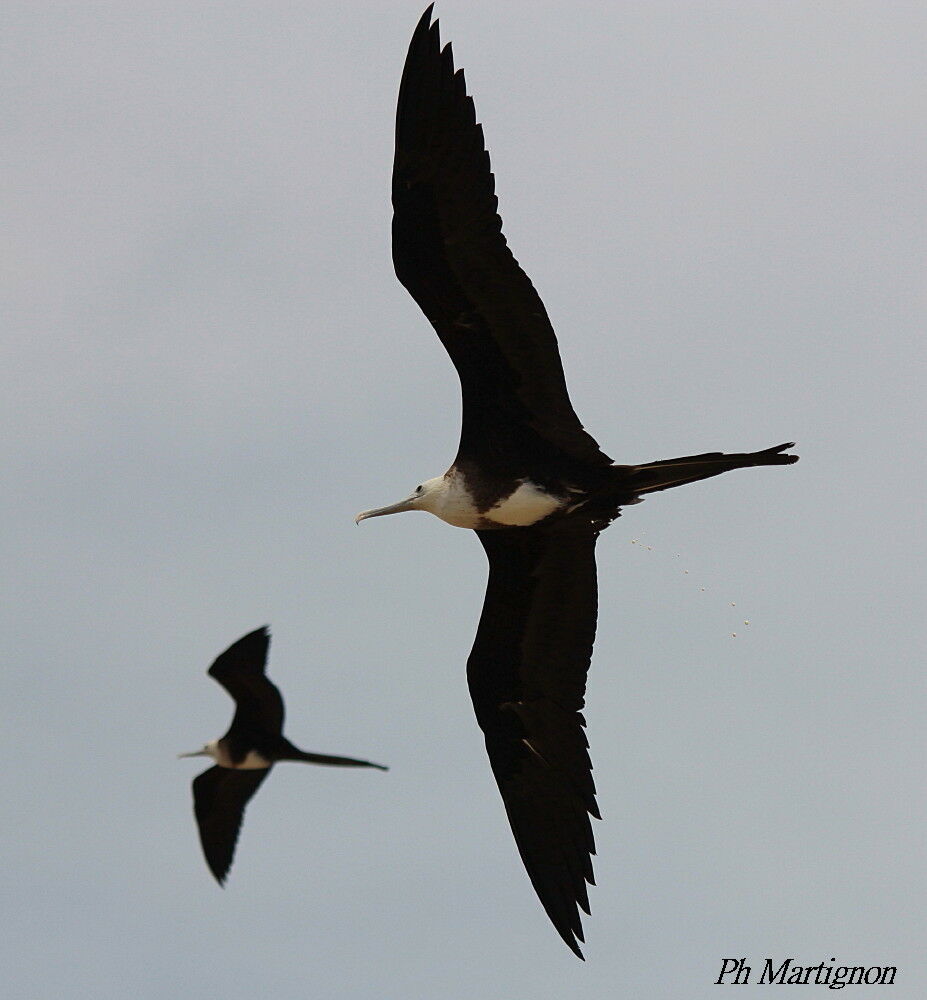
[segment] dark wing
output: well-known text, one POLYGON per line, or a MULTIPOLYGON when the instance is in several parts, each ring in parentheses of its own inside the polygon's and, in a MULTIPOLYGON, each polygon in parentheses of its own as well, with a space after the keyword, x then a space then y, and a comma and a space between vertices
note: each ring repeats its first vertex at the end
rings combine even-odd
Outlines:
POLYGON ((258 738, 271 734, 279 735, 282 731, 284 716, 283 702, 279 690, 264 674, 270 638, 268 628, 263 627, 241 638, 216 659, 207 672, 229 692, 236 703, 236 711, 230 731, 243 735, 253 733, 258 738))
POLYGON ((593 883, 591 855, 596 853, 589 815, 599 818, 582 713, 586 680, 596 628, 597 588, 594 549, 598 530, 566 521, 553 528, 520 528, 477 532, 489 558, 489 580, 478 631, 468 663, 468 682, 478 722, 484 733, 489 758, 523 862, 543 906, 560 935, 578 956, 583 935, 578 907, 589 913, 586 883, 593 883))
POLYGON ((554 332, 539 296, 513 256, 502 233, 489 158, 462 71, 455 72, 450 44, 441 51, 437 21, 432 25, 430 6, 415 29, 403 72, 398 101, 393 185, 393 256, 396 273, 434 327, 459 373, 463 396, 463 421, 459 459, 491 429, 495 441, 508 434, 518 454, 553 450, 586 464, 611 464, 592 437, 585 432, 570 403, 554 332))
POLYGON ((271 769, 243 770, 224 768, 217 765, 197 776, 193 781, 194 809, 203 850, 208 866, 221 886, 224 882, 232 862, 245 807, 271 769))

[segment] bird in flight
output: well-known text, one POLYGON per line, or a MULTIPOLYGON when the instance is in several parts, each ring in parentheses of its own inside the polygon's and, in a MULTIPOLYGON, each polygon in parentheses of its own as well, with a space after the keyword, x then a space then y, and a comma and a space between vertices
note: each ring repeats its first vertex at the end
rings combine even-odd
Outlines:
POLYGON ((230 729, 222 738, 207 743, 202 749, 179 757, 210 756, 217 764, 196 777, 192 783, 195 815, 207 865, 221 886, 224 882, 231 866, 245 808, 275 763, 286 760, 337 766, 387 768, 364 760, 305 752, 299 749, 283 736, 284 707, 280 691, 264 674, 270 638, 268 629, 264 626, 239 639, 217 658, 207 672, 228 691, 237 705, 230 729))
POLYGON ((563 940, 581 958, 583 935, 579 908, 588 914, 594 843, 590 816, 599 818, 582 712, 597 619, 596 539, 626 505, 638 503, 647 494, 698 481, 741 467, 786 465, 798 461, 785 444, 752 453, 706 453, 636 465, 615 464, 584 429, 570 403, 555 335, 541 299, 513 256, 502 233, 489 157, 462 70, 456 70, 450 44, 442 48, 430 5, 414 31, 399 89, 392 187, 392 251, 396 274, 437 332, 458 373, 462 391, 462 429, 457 457, 445 474, 423 481, 408 497, 392 505, 362 512, 356 520, 411 510, 427 510, 452 525, 475 530, 489 560, 488 586, 467 673, 471 698, 518 850, 540 901, 563 940))

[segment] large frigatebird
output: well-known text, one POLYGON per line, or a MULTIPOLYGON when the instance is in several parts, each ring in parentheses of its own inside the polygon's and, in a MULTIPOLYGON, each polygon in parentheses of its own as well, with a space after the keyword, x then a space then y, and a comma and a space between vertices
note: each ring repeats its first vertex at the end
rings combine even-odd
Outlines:
POLYGON ((627 506, 649 494, 749 466, 784 465, 798 461, 787 444, 748 454, 707 453, 637 465, 616 465, 583 428, 569 400, 555 335, 540 297, 510 251, 501 230, 489 158, 462 71, 455 68, 450 44, 443 48, 429 6, 414 32, 400 83, 392 186, 394 267, 399 278, 433 326, 457 370, 462 388, 462 431, 457 456, 447 473, 424 482, 399 503, 361 513, 356 520, 408 510, 427 510, 455 526, 475 529, 489 559, 489 580, 477 633, 467 666, 470 694, 517 846, 540 901, 561 937, 580 958, 583 935, 578 907, 589 913, 586 883, 593 883, 591 816, 599 817, 581 712, 596 626, 597 588, 594 548, 599 533, 627 506))
POLYGON ((236 711, 226 736, 208 743, 200 750, 179 755, 183 757, 209 756, 217 763, 193 780, 194 809, 202 846, 208 867, 221 886, 224 882, 232 862, 245 807, 276 762, 285 760, 337 766, 370 767, 387 770, 385 766, 358 759, 304 752, 283 737, 284 705, 279 689, 264 675, 270 637, 267 627, 261 627, 239 639, 217 658, 208 671, 236 701, 236 711))

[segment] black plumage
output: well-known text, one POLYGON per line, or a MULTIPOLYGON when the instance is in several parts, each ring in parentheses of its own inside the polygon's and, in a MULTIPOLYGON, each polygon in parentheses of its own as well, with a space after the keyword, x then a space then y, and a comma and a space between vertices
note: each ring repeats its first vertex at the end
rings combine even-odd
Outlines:
POLYGON ((597 614, 595 546, 598 535, 627 505, 639 502, 645 494, 708 478, 735 468, 792 464, 798 457, 783 453, 790 443, 752 453, 708 453, 637 465, 615 465, 581 425, 568 396, 556 338, 542 301, 505 243, 489 159, 462 70, 455 69, 451 46, 443 47, 429 6, 415 30, 403 70, 398 100, 393 178, 393 257, 396 274, 433 326, 458 372, 462 393, 462 432, 455 461, 443 478, 427 481, 403 502, 360 514, 357 519, 412 509, 427 509, 453 524, 475 528, 489 560, 489 582, 467 674, 475 712, 518 848, 539 899, 562 938, 578 956, 583 938, 579 909, 589 912, 586 883, 592 883, 593 836, 589 817, 599 817, 582 713, 597 614))
POLYGON ((193 780, 194 810, 204 854, 210 870, 220 884, 224 883, 232 862, 246 805, 265 779, 274 763, 285 760, 337 766, 370 767, 386 770, 385 766, 358 759, 304 752, 283 736, 284 707, 281 693, 264 673, 270 638, 268 628, 262 627, 239 639, 215 660, 207 672, 225 688, 235 701, 236 709, 230 728, 222 738, 187 756, 211 756, 217 764, 193 780))

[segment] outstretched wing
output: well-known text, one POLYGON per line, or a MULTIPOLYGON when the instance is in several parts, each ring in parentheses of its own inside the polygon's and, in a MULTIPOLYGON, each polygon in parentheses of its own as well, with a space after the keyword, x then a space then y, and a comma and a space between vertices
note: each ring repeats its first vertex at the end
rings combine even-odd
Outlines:
POLYGON ((271 768, 248 770, 224 768, 216 765, 196 777, 193 781, 194 810, 199 830, 201 844, 209 868, 221 886, 224 882, 232 862, 245 807, 269 772, 271 768))
POLYGON ((589 913, 586 883, 594 883, 591 857, 595 852, 590 816, 599 817, 582 713, 586 680, 596 628, 597 590, 594 548, 598 532, 593 526, 565 521, 551 528, 519 528, 476 532, 489 557, 489 579, 479 626, 468 664, 468 682, 479 725, 484 733, 489 758, 522 859, 543 907, 567 945, 582 958, 577 941, 583 941, 579 908, 589 913))
POLYGON ((491 433, 499 448, 507 446, 521 454, 560 452, 586 464, 611 464, 592 437, 585 432, 569 400, 556 338, 541 299, 513 256, 502 233, 489 158, 462 71, 455 71, 450 44, 441 51, 438 23, 431 24, 430 6, 414 32, 403 72, 398 101, 393 182, 393 256, 396 274, 431 322, 460 375, 463 398, 463 418, 459 458, 466 457, 473 444, 491 433))
POLYGON ((284 706, 279 690, 264 674, 270 639, 269 629, 265 626, 250 633, 237 641, 218 657, 207 672, 224 687, 236 702, 236 713, 230 730, 246 734, 253 732, 263 735, 281 734, 284 717, 284 706))

